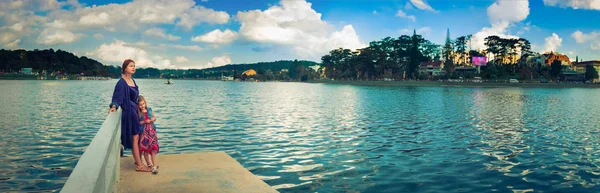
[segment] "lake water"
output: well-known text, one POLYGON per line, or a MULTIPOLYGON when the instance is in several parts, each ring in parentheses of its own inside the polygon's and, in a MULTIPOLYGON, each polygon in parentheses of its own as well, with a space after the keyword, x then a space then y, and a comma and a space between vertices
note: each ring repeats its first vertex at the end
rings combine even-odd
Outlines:
MULTIPOLYGON (((253 173, 281 192, 596 192, 600 192, 600 138, 600 89, 462 88, 427 87, 375 87, 298 83, 261 83, 179 80, 172 85, 165 85, 163 80, 137 80, 140 90, 158 117, 157 124, 162 154, 184 153, 210 151, 225 151, 253 173)), ((104 81, 0 81, 0 192, 13 191, 59 191, 83 152, 105 119, 113 89, 117 80, 104 81)))

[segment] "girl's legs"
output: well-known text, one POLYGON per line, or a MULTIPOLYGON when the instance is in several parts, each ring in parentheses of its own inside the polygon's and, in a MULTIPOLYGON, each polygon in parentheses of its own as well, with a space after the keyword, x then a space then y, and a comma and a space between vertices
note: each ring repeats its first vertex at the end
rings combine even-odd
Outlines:
POLYGON ((157 153, 156 151, 152 151, 151 153, 151 157, 153 165, 154 166, 158 167, 157 160, 156 162, 157 153))
POLYGON ((141 169, 145 171, 149 169, 147 167, 142 161, 140 156, 139 143, 139 135, 133 135, 133 145, 132 152, 135 162, 136 164, 137 162, 137 166, 136 170, 137 170, 141 169), (143 165, 143 169, 142 167, 143 165))
POLYGON ((150 159, 150 156, 148 152, 143 152, 145 160, 146 165, 151 166, 149 165, 153 165, 153 164, 150 159))

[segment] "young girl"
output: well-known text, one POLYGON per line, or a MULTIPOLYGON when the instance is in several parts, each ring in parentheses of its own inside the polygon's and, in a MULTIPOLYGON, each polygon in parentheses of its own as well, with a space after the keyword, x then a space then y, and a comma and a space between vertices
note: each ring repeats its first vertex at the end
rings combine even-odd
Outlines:
POLYGON ((139 94, 138 99, 138 104, 139 108, 138 110, 140 117, 140 124, 143 130, 140 136, 139 140, 140 154, 144 154, 144 157, 148 166, 152 168, 152 173, 157 175, 158 171, 158 167, 156 159, 159 149, 158 140, 156 134, 156 129, 154 123, 156 121, 156 117, 152 113, 152 108, 147 108, 147 104, 145 98, 139 94))

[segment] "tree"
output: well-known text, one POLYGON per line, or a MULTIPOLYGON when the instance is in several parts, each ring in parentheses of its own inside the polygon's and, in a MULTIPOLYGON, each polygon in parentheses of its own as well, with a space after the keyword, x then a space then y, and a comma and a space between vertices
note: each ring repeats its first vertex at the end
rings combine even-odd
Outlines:
POLYGON ((439 61, 441 56, 440 47, 440 45, 435 44, 429 41, 430 40, 425 40, 423 43, 422 47, 421 45, 421 51, 426 60, 431 61, 439 61))
POLYGON ((453 57, 454 59, 452 44, 450 37, 449 29, 448 28, 446 40, 445 44, 443 48, 444 68, 445 71, 450 74, 454 69, 454 64, 453 57))
POLYGON ((550 74, 553 78, 557 79, 560 74, 562 70, 562 66, 560 60, 554 60, 551 64, 550 74))
POLYGON ((465 36, 459 36, 454 42, 454 46, 456 50, 456 52, 459 56, 459 62, 456 63, 464 66, 465 64, 466 66, 465 58, 466 60, 466 51, 467 37, 465 36))
POLYGON ((533 78, 533 71, 528 67, 524 66, 520 69, 519 74, 519 76, 521 80, 532 80, 533 78))
POLYGON ((599 77, 598 71, 596 69, 593 65, 586 65, 585 79, 590 81, 596 79, 600 78, 599 77))
POLYGON ((409 64, 406 72, 409 78, 416 78, 416 75, 420 64, 425 58, 422 53, 420 49, 421 45, 426 41, 422 38, 422 36, 416 34, 416 30, 415 32, 414 30, 412 38, 411 36, 411 42, 409 54, 409 64))

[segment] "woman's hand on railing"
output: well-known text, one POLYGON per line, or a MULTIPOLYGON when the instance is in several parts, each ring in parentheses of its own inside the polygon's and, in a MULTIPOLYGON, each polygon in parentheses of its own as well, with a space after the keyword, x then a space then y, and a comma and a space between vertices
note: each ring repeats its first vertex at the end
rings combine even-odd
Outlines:
POLYGON ((109 110, 108 114, 112 113, 110 112, 115 112, 116 111, 116 107, 114 106, 112 106, 109 110))

